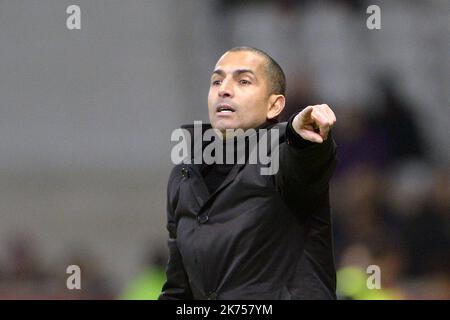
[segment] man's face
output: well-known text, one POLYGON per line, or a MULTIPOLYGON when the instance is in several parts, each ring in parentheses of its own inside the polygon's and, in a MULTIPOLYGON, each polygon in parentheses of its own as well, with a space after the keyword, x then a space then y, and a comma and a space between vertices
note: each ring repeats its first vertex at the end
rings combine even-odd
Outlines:
POLYGON ((259 55, 248 51, 240 51, 236 52, 227 52, 220 58, 216 65, 211 78, 208 100, 209 117, 213 128, 217 129, 223 132, 226 129, 236 129, 240 128, 245 130, 258 127, 266 121, 270 104, 267 76, 265 70, 265 59, 259 55))

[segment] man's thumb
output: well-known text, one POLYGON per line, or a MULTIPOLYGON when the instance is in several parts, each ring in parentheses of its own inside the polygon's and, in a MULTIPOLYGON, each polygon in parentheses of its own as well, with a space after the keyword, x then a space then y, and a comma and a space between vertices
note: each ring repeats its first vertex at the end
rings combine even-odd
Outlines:
POLYGON ((301 120, 307 120, 311 118, 311 114, 313 110, 313 106, 309 106, 305 108, 300 112, 299 116, 303 119, 301 120))

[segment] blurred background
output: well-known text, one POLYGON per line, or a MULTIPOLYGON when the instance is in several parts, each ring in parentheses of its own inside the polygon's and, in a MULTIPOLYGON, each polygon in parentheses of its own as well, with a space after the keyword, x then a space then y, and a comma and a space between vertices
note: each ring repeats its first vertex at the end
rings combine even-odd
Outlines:
POLYGON ((170 133, 181 124, 201 120, 207 122, 207 95, 211 70, 222 53, 233 46, 244 45, 254 46, 268 52, 285 70, 288 82, 287 106, 283 119, 309 104, 328 103, 339 118, 333 134, 338 145, 338 166, 331 185, 339 299, 450 299, 450 147, 450 4, 447 0, 399 1, 304 1, 144 0, 13 1, 0 0, 0 299, 155 299, 164 281, 164 266, 167 259, 165 219, 165 189, 170 168, 170 133), (68 265, 79 265, 82 273, 82 290, 67 290, 68 265), (66 8, 74 3, 81 8, 81 30, 68 30, 66 8), (381 7, 381 30, 368 30, 366 8, 372 4, 381 7), (381 270, 381 290, 368 290, 366 267, 377 264, 381 270))

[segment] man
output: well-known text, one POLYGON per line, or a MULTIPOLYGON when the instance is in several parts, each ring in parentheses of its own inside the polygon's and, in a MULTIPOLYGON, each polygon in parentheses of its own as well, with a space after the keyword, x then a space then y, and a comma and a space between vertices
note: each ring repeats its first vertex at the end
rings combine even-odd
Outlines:
MULTIPOLYGON (((285 106, 285 76, 281 68, 270 56, 258 49, 247 47, 237 47, 226 52, 218 61, 212 74, 208 99, 209 118, 212 126, 217 132, 225 134, 227 129, 278 129, 280 134, 278 151, 279 170, 272 175, 262 175, 258 169, 260 165, 216 163, 210 164, 179 164, 172 170, 168 184, 167 215, 168 243, 170 255, 166 270, 167 280, 158 299, 335 299, 335 273, 329 200, 328 183, 335 166, 335 144, 330 135, 330 130, 336 120, 334 113, 327 105, 308 106, 290 119, 288 123, 277 123, 276 119, 285 106)), ((186 131, 193 127, 185 126, 186 131)))

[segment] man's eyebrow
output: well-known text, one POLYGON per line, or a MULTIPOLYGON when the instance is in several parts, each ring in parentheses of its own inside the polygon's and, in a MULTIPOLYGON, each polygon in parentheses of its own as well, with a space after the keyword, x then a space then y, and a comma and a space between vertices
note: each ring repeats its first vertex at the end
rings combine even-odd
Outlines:
POLYGON ((217 74, 221 76, 224 76, 225 74, 225 72, 221 69, 217 69, 215 70, 214 70, 212 75, 217 74))
MULTIPOLYGON (((238 69, 233 72, 233 74, 234 76, 239 75, 245 73, 249 73, 253 75, 256 79, 256 74, 250 69, 238 69)), ((221 69, 218 69, 214 70, 212 75, 216 74, 220 76, 225 76, 225 71, 221 69)))
POLYGON ((256 77, 255 73, 250 69, 238 69, 234 71, 233 74, 235 75, 239 75, 245 73, 249 73, 253 75, 255 77, 256 77))

